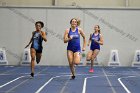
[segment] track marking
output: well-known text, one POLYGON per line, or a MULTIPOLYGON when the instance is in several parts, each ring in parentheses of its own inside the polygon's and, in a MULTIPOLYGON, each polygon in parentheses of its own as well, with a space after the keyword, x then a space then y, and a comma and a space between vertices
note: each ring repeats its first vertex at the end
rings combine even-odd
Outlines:
POLYGON ((66 87, 67 83, 68 85, 69 80, 69 78, 65 83, 60 92, 60 93, 64 93, 64 91, 66 87))
MULTIPOLYGON (((96 76, 86 77, 84 80, 84 81, 82 93, 86 93, 86 89, 87 81, 89 78, 100 77, 102 76, 97 75, 99 76, 94 75, 96 76)), ((116 76, 114 75, 106 75, 109 76, 116 76)))
POLYGON ((135 77, 137 76, 126 76, 128 77, 124 77, 118 78, 119 83, 120 83, 127 93, 132 93, 130 91, 125 85, 122 81, 121 79, 126 78, 135 77))
MULTIPOLYGON (((51 78, 43 85, 34 93, 40 93, 43 89, 43 88, 49 84, 52 80, 56 78, 63 77, 72 76, 70 75, 62 75, 58 76, 55 76, 51 78)), ((78 74, 77 75, 77 76, 82 75, 83 77, 83 74, 78 74)), ((92 75, 90 74, 84 74, 85 75, 92 75)))
POLYGON ((129 69, 130 71, 136 75, 140 75, 139 74, 138 72, 133 70, 134 69, 129 69))
MULTIPOLYGON (((27 77, 25 76, 21 76, 17 78, 6 83, 0 86, 0 88, 1 88, 10 84, 15 81, 24 77, 27 77)), ((27 76, 28 76, 28 75, 27 74, 27 76)))
POLYGON ((1 74, 6 74, 10 72, 14 71, 22 67, 19 67, 11 70, 10 70, 0 73, 1 74))
MULTIPOLYGON (((40 93, 43 89, 43 88, 49 84, 52 80, 56 78, 63 77, 72 76, 70 75, 59 75, 61 76, 56 76, 51 78, 43 85, 34 93, 40 93)), ((85 75, 81 74, 77 74, 77 76, 82 75, 80 76, 88 75, 92 75, 90 74, 83 74, 85 75)), ((98 77, 100 76, 90 76, 92 77, 88 77, 86 78, 98 77)), ((115 76, 113 75, 107 75, 110 76, 115 76)), ((84 87, 86 88, 85 84, 84 87)), ((86 80, 85 83, 86 85, 86 80)), ((85 92, 84 91, 84 93, 85 93, 85 92)))
POLYGON ((15 89, 29 80, 30 79, 27 79, 22 82, 13 87, 5 92, 6 93, 10 93, 8 92, 12 93, 10 92, 15 89))
MULTIPOLYGON (((17 78, 6 83, 0 86, 0 88, 4 87, 20 79, 31 75, 24 75, 26 76, 21 76, 17 78)), ((15 86, 11 89, 10 90, 14 90, 16 88, 20 85, 24 83, 29 80, 31 80, 29 79, 31 78, 27 79, 22 82, 16 86, 15 86)), ((36 74, 34 75, 36 76, 43 71, 47 69, 45 67, 44 69, 40 71, 36 74)), ((10 92, 9 90, 7 91, 10 92)))
POLYGON ((56 76, 51 78, 42 86, 34 93, 40 93, 43 89, 43 88, 49 84, 53 79, 66 76, 71 76, 69 75, 59 75, 61 76, 56 76))
POLYGON ((100 77, 98 76, 92 76, 90 77, 86 77, 84 80, 83 88, 82 93, 86 93, 86 91, 87 79, 95 77, 100 77))
MULTIPOLYGON (((26 79, 17 85, 6 91, 6 93, 8 93, 12 91, 21 85, 25 83, 29 80, 31 79, 29 78, 27 79, 26 79)), ((35 76, 36 76, 43 71, 47 69, 45 67, 44 69, 38 72, 35 76)), ((29 74, 28 76, 30 76, 29 74)))
POLYGON ((114 88, 115 87, 112 87, 111 81, 109 79, 104 69, 102 67, 102 70, 106 78, 108 83, 109 83, 109 87, 110 86, 113 93, 117 93, 114 88))

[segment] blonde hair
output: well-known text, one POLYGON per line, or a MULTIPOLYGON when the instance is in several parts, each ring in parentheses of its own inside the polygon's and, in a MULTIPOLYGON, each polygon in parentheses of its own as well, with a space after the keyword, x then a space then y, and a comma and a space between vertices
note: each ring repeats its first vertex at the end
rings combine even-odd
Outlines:
POLYGON ((79 19, 77 19, 77 26, 80 26, 81 20, 79 19))

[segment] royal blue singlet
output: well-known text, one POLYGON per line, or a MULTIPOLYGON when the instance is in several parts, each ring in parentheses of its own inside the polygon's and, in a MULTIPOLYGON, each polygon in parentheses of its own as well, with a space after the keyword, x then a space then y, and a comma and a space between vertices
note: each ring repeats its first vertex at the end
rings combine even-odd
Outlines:
POLYGON ((96 43, 94 40, 94 39, 98 41, 100 41, 100 35, 99 33, 96 37, 94 33, 93 33, 91 37, 91 43, 90 50, 94 51, 96 49, 100 50, 100 44, 96 43))
POLYGON ((73 33, 70 27, 70 29, 68 35, 68 37, 72 36, 73 37, 72 40, 71 39, 68 43, 67 50, 69 50, 75 53, 76 52, 81 52, 80 41, 80 35, 78 31, 78 28, 76 28, 76 29, 73 33))

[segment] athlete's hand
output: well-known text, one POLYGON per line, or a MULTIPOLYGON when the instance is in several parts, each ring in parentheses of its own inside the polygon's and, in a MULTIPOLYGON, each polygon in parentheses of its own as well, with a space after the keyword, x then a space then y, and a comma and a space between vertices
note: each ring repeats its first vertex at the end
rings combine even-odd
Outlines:
POLYGON ((94 41, 94 42, 98 43, 100 42, 95 39, 94 40, 94 41))
POLYGON ((83 46, 82 51, 85 51, 85 48, 83 46))
POLYGON ((43 35, 42 31, 39 31, 40 35, 43 36, 43 35))
POLYGON ((70 36, 69 40, 72 40, 73 38, 73 36, 70 36))
POLYGON ((89 44, 88 42, 87 46, 91 45, 89 44))

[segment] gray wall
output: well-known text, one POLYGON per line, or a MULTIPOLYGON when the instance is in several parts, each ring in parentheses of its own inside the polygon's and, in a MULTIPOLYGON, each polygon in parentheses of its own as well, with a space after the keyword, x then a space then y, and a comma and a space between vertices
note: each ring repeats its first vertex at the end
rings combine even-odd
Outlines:
POLYGON ((5 4, 8 6, 19 6, 19 7, 23 6, 25 7, 30 6, 28 7, 33 6, 50 6, 54 5, 54 2, 56 6, 70 6, 75 4, 85 7, 90 7, 88 6, 93 7, 140 7, 140 0, 0 0, 0 6, 3 6, 5 4))
MULTIPOLYGON (((138 50, 140 45, 139 41, 140 31, 139 33, 140 25, 139 27, 140 21, 140 10, 138 9, 122 9, 118 8, 114 9, 104 9, 100 8, 96 9, 86 9, 84 10, 80 8, 79 9, 73 8, 53 8, 47 7, 45 8, 0 8, 0 47, 6 47, 7 53, 7 57, 10 65, 19 65, 20 59, 22 55, 23 50, 26 44, 28 43, 31 36, 31 32, 35 30, 34 26, 34 22, 40 20, 44 22, 45 24, 44 32, 47 28, 48 33, 47 38, 48 38, 48 42, 47 43, 43 43, 44 51, 43 49, 43 54, 41 62, 41 65, 66 65, 68 64, 66 54, 66 48, 67 44, 64 44, 62 40, 63 34, 64 34, 64 30, 70 27, 69 20, 74 17, 79 18, 82 20, 81 27, 84 31, 88 41, 89 35, 89 34, 93 32, 93 26, 97 24, 99 24, 101 28, 101 33, 103 34, 104 40, 104 44, 101 48, 100 54, 99 54, 98 58, 99 62, 103 63, 105 66, 109 60, 109 54, 111 49, 118 49, 119 53, 120 61, 123 66, 130 66, 133 59, 134 53, 137 48, 138 50)), ((86 52, 90 49, 87 47, 86 52)), ((81 39, 81 45, 82 43, 82 37, 81 39)))

